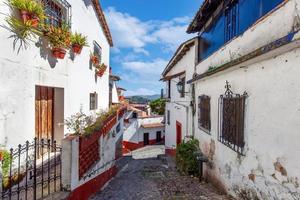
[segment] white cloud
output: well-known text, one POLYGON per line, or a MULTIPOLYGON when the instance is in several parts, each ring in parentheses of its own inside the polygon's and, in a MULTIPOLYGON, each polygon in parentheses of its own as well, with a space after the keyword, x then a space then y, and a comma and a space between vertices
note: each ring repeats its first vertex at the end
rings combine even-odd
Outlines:
POLYGON ((152 95, 157 94, 159 93, 152 90, 150 90, 146 88, 139 88, 135 90, 129 90, 125 92, 126 97, 127 96, 142 95, 152 95))
POLYGON ((114 7, 109 7, 105 12, 110 28, 116 48, 128 48, 132 49, 136 53, 141 53, 145 55, 149 55, 149 52, 145 50, 146 45, 151 44, 158 44, 162 46, 162 49, 174 50, 181 43, 192 36, 185 33, 187 26, 190 21, 190 18, 186 16, 174 18, 168 21, 151 20, 147 21, 142 21, 139 19, 126 13, 119 12, 114 7))
POLYGON ((154 59, 156 60, 146 62, 142 61, 135 61, 123 62, 122 64, 123 68, 129 70, 133 72, 144 76, 152 75, 159 75, 167 64, 168 61, 161 59, 154 59))

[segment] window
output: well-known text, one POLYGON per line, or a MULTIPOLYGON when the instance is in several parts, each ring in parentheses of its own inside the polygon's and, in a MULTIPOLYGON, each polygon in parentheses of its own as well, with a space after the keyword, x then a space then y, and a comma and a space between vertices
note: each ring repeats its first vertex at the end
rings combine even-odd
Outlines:
POLYGON ((168 86, 167 90, 168 88, 167 93, 167 97, 170 98, 171 98, 171 80, 169 80, 168 82, 168 86))
POLYGON ((205 95, 203 95, 198 97, 198 125, 199 129, 204 129, 206 131, 210 131, 211 129, 210 109, 210 97, 205 95))
POLYGON ((180 97, 182 98, 185 97, 185 83, 186 85, 185 81, 185 77, 184 77, 180 79, 180 81, 182 84, 182 88, 180 93, 180 97))
POLYGON ((94 46, 94 55, 98 57, 99 59, 99 63, 101 63, 102 53, 102 49, 100 45, 95 41, 93 42, 94 46))
POLYGON ((63 0, 42 0, 45 10, 45 15, 46 13, 47 18, 45 21, 46 24, 51 25, 57 27, 61 27, 63 23, 64 24, 71 25, 71 18, 70 20, 71 14, 71 6, 67 1, 63 0))
POLYGON ((238 153, 243 154, 243 150, 245 142, 244 141, 244 129, 245 107, 245 102, 247 95, 246 91, 243 95, 235 94, 230 90, 231 87, 227 81, 226 83, 226 90, 225 95, 221 95, 219 101, 219 115, 220 119, 219 120, 219 141, 238 153))
POLYGON ((167 113, 167 124, 170 125, 170 110, 168 110, 167 113))
POLYGON ((98 106, 98 95, 95 91, 94 93, 90 93, 90 110, 96 110, 98 106))
POLYGON ((226 7, 225 12, 225 42, 229 41, 230 40, 236 36, 238 32, 238 16, 237 18, 238 10, 238 4, 237 2, 233 2, 226 7))
POLYGON ((119 133, 121 129, 121 127, 120 123, 119 123, 116 128, 116 132, 119 133))

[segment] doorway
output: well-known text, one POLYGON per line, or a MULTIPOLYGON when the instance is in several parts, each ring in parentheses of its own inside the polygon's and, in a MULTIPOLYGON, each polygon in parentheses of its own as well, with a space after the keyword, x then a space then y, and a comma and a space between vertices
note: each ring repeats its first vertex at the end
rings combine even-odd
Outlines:
POLYGON ((144 146, 149 145, 149 133, 144 133, 144 146))
POLYGON ((37 86, 35 88, 35 137, 39 140, 43 139, 47 139, 54 140, 54 88, 51 87, 37 86))
POLYGON ((156 134, 156 141, 157 143, 161 142, 161 131, 157 131, 156 134))
POLYGON ((182 141, 182 126, 180 122, 176 121, 176 143, 177 145, 181 143, 182 141))

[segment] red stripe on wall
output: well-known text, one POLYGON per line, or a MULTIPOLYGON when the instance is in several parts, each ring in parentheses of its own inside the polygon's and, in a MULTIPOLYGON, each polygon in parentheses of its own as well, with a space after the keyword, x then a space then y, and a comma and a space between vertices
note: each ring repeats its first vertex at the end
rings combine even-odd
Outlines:
POLYGON ((75 189, 76 190, 72 191, 68 198, 68 200, 88 200, 92 195, 96 193, 113 177, 117 174, 117 170, 116 166, 114 166, 109 169, 91 180, 75 189))

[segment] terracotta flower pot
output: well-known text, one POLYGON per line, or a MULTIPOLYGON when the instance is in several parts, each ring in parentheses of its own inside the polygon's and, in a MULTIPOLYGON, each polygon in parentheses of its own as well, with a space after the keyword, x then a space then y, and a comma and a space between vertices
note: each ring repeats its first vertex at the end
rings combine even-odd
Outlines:
POLYGON ((80 54, 82 49, 82 46, 75 44, 73 44, 72 47, 72 51, 76 54, 80 54))
POLYGON ((102 69, 97 69, 96 74, 97 76, 102 77, 104 74, 106 70, 106 68, 100 68, 102 69))
POLYGON ((20 14, 24 24, 25 23, 28 21, 30 21, 33 28, 34 26, 35 28, 38 27, 39 22, 39 18, 35 15, 30 13, 29 12, 24 10, 20 10, 20 14))
POLYGON ((58 59, 64 59, 64 58, 66 54, 66 50, 62 48, 53 48, 52 51, 53 56, 58 59))
POLYGON ((94 56, 93 57, 92 55, 90 59, 93 65, 98 65, 99 64, 99 60, 98 57, 94 56))

